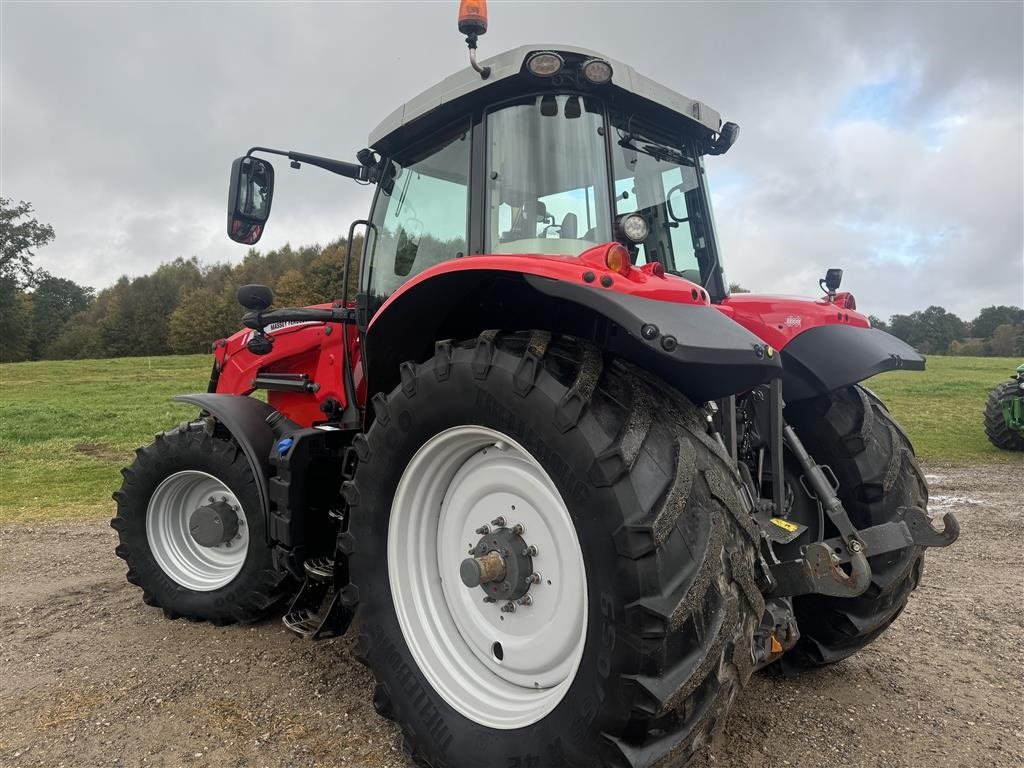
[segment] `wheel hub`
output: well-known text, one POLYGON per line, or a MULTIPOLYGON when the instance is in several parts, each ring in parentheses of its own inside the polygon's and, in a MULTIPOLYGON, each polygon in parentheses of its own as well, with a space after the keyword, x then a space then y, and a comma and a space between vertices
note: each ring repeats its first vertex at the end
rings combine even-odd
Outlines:
POLYGON ((471 589, 480 587, 489 603, 499 600, 514 602, 526 596, 532 584, 540 580, 533 570, 533 556, 537 554, 537 547, 528 545, 523 536, 524 528, 520 523, 508 527, 503 517, 492 522, 497 528, 493 531, 486 524, 476 530, 483 533, 476 547, 470 550, 470 557, 463 560, 460 567, 460 576, 465 586, 471 589))
POLYGON ((226 501, 220 500, 198 508, 191 515, 189 521, 189 531, 195 542, 204 547, 216 547, 231 541, 238 534, 239 522, 237 513, 226 501))

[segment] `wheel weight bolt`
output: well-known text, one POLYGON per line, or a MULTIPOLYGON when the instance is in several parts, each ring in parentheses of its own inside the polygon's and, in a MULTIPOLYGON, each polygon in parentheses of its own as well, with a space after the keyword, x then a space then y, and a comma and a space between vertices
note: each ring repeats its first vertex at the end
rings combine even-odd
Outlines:
POLYGON ((522 535, 525 530, 524 526, 520 524, 516 524, 511 528, 511 532, 515 535, 522 535))
POLYGON ((516 604, 510 600, 501 607, 501 612, 506 613, 511 613, 515 612, 516 608, 516 604))
POLYGON ((492 520, 492 525, 498 528, 506 527, 506 520, 503 516, 499 516, 492 520))
POLYGON ((490 532, 490 527, 485 524, 476 529, 475 533, 481 535, 488 535, 490 532))

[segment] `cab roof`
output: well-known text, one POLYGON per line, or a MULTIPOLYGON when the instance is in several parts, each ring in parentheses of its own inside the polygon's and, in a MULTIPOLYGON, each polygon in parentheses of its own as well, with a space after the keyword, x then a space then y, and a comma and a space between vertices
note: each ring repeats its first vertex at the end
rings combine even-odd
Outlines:
POLYGON ((542 89, 554 79, 534 76, 525 69, 526 60, 535 52, 553 52, 561 54, 568 63, 594 58, 603 59, 611 65, 613 72, 610 84, 591 87, 596 94, 611 93, 632 102, 682 117, 693 127, 709 135, 717 133, 721 127, 721 115, 703 103, 684 96, 637 72, 631 67, 595 51, 574 46, 533 44, 520 46, 480 62, 481 66, 491 68, 490 76, 485 80, 470 67, 458 71, 404 104, 385 118, 369 135, 369 147, 385 154, 414 141, 475 108, 475 103, 486 105, 523 93, 542 89))

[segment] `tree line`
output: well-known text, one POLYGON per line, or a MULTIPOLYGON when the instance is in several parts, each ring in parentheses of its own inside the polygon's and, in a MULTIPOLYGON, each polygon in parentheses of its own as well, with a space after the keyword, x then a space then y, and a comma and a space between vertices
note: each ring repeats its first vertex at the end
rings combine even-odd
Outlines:
MULTIPOLYGON (((54 240, 54 230, 34 218, 31 204, 0 198, 0 361, 91 358, 195 353, 209 351, 211 342, 239 330, 242 310, 234 294, 243 283, 263 283, 275 289, 275 307, 324 303, 339 298, 347 244, 343 239, 325 246, 285 247, 264 252, 251 248, 239 264, 201 264, 197 258, 178 258, 141 277, 121 277, 115 284, 98 292, 32 266, 35 251, 54 240)), ((986 307, 968 323, 938 305, 905 315, 894 315, 886 323, 872 316, 872 324, 895 335, 928 354, 1024 356, 1024 308, 1005 306, 986 307)), ((362 241, 353 242, 353 269, 349 279, 349 296, 355 294, 362 241)))

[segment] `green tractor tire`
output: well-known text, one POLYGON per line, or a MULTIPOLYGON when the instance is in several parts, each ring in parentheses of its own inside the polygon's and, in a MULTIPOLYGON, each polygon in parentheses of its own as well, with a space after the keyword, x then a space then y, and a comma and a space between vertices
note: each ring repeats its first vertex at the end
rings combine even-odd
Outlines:
POLYGON ((1002 450, 1024 451, 1024 390, 1019 379, 1014 379, 1002 383, 990 392, 987 400, 985 412, 985 432, 991 443, 1002 450))

